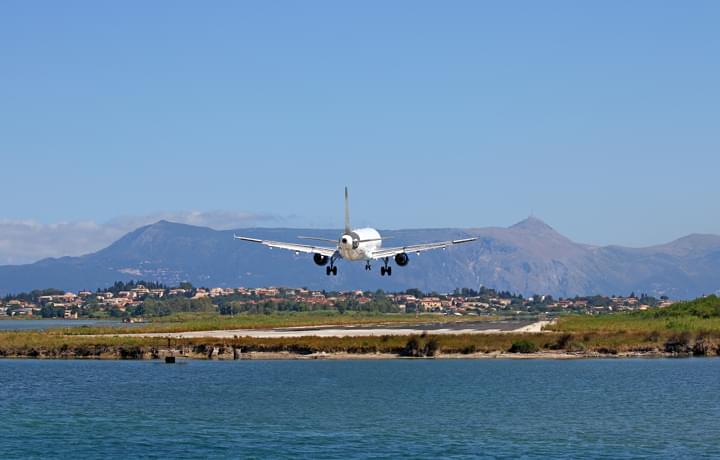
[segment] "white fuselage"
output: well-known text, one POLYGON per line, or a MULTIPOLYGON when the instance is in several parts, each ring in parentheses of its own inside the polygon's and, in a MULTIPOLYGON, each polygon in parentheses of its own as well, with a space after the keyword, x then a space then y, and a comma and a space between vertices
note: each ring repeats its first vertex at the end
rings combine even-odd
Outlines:
POLYGON ((372 228, 361 228, 342 235, 338 241, 338 252, 343 259, 355 261, 358 260, 370 260, 373 252, 381 247, 382 243, 381 237, 378 231, 372 228))

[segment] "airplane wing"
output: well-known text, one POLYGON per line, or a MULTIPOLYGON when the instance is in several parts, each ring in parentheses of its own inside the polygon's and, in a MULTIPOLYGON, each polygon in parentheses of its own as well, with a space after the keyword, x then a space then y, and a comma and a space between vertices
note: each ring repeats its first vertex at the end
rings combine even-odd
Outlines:
POLYGON ((398 254, 405 253, 417 253, 429 250, 438 249, 443 249, 453 245, 476 241, 478 238, 474 237, 472 238, 462 239, 439 242, 410 245, 402 247, 386 248, 380 248, 372 253, 372 259, 379 259, 387 257, 392 257, 398 254))
POLYGON ((317 253, 328 257, 332 257, 338 249, 334 248, 330 248, 318 246, 301 244, 280 242, 267 240, 263 240, 233 235, 234 239, 262 244, 271 248, 277 248, 284 249, 296 252, 309 253, 317 253))

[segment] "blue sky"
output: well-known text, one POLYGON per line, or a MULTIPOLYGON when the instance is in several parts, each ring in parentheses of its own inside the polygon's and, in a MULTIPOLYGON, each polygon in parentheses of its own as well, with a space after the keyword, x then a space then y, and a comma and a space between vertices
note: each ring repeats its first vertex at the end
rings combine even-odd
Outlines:
POLYGON ((720 163, 720 5, 716 2, 613 1, 609 2, 321 2, 41 2, 7 1, 0 3, 0 169, 4 197, 0 204, 0 220, 46 224, 81 221, 106 222, 119 217, 190 211, 236 212, 260 217, 247 224, 338 227, 342 224, 342 186, 351 186, 353 222, 383 228, 508 226, 533 213, 574 240, 597 244, 650 245, 695 232, 720 234, 717 179, 720 163))

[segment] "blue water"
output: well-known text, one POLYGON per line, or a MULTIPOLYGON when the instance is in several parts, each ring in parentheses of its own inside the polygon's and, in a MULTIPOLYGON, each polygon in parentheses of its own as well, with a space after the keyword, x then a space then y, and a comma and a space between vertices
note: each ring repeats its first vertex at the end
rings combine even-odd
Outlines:
POLYGON ((19 319, 9 320, 0 320, 0 332, 5 331, 17 331, 40 330, 45 330, 55 328, 62 328, 88 326, 131 326, 139 323, 126 324, 119 321, 97 320, 75 320, 53 319, 19 319))
POLYGON ((477 360, 309 361, 191 361, 170 365, 146 361, 58 361, 0 360, 0 458, 429 458, 720 458, 720 359, 634 360, 525 361, 477 360))

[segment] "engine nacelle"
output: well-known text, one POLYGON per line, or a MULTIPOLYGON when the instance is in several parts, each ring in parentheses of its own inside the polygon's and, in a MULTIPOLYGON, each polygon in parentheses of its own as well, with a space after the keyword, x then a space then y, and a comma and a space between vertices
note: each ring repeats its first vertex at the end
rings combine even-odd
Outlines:
POLYGON ((407 254, 405 253, 400 253, 395 256, 395 263, 399 266, 403 267, 407 265, 409 262, 409 258, 407 254))
POLYGON ((319 266, 323 266, 327 264, 329 260, 330 259, 326 256, 318 253, 315 253, 313 257, 314 262, 319 266))

